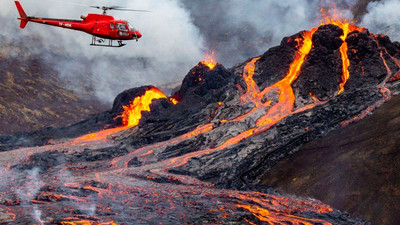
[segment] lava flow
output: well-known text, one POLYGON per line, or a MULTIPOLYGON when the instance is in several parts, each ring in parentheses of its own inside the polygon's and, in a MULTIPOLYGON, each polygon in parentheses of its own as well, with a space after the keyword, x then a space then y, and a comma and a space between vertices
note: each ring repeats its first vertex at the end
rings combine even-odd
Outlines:
MULTIPOLYGON (((139 123, 143 112, 150 112, 150 106, 153 101, 157 99, 167 98, 163 92, 156 88, 152 88, 146 91, 144 95, 136 97, 135 99, 131 101, 129 105, 123 107, 124 110, 121 116, 117 116, 122 118, 123 126, 109 129, 105 129, 101 131, 95 133, 91 133, 87 135, 78 138, 72 143, 76 144, 88 141, 95 141, 104 140, 111 135, 115 134, 121 131, 137 126, 139 123)), ((171 98, 170 100, 173 104, 177 104, 179 102, 175 99, 171 98)))
POLYGON ((166 98, 165 94, 158 89, 154 88, 148 90, 143 96, 139 96, 134 99, 128 106, 123 106, 124 111, 121 116, 122 117, 123 125, 128 128, 130 128, 138 125, 140 120, 142 117, 142 112, 149 112, 150 110, 150 106, 153 100, 157 99, 166 98))

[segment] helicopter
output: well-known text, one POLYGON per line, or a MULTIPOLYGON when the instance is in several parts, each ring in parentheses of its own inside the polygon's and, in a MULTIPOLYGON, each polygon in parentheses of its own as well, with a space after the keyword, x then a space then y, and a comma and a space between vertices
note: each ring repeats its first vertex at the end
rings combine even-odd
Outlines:
POLYGON ((105 6, 88 6, 90 7, 103 10, 103 14, 89 14, 86 16, 81 16, 81 20, 56 19, 52 18, 47 18, 27 16, 19 1, 15 1, 16 6, 20 16, 16 19, 21 20, 19 28, 24 29, 28 22, 36 23, 70 29, 84 32, 92 35, 92 41, 90 45, 94 46, 111 47, 122 47, 126 45, 122 41, 134 40, 138 41, 143 35, 131 25, 128 21, 120 20, 116 20, 113 16, 107 15, 107 11, 112 10, 126 11, 149 12, 145 10, 139 10, 127 9, 116 6, 109 7, 105 6), (112 41, 117 41, 116 46, 112 41), (109 43, 105 43, 107 39, 109 43))

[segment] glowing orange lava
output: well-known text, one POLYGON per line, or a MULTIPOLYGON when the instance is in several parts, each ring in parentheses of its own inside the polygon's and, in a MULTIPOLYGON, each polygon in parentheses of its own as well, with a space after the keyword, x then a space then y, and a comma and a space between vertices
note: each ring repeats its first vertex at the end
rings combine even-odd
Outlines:
POLYGON ((97 222, 86 220, 79 220, 75 221, 64 221, 60 223, 63 225, 117 225, 116 223, 112 221, 110 222, 97 222))
MULTIPOLYGON (((160 90, 156 88, 152 88, 147 90, 144 95, 136 97, 128 106, 123 106, 124 112, 118 117, 121 117, 124 126, 109 129, 105 129, 101 131, 94 133, 90 133, 74 140, 72 143, 74 145, 85 142, 94 141, 106 140, 108 136, 112 135, 124 130, 137 126, 139 123, 143 112, 150 112, 150 106, 154 99, 158 99, 167 98, 165 94, 160 90)), ((177 105, 178 101, 172 98, 168 100, 177 105)))
POLYGON ((285 78, 273 85, 265 89, 262 93, 262 95, 271 91, 279 90, 279 102, 272 107, 265 115, 258 119, 256 124, 259 128, 255 132, 259 133, 264 131, 284 118, 293 113, 294 105, 296 98, 294 94, 293 90, 291 86, 293 82, 297 79, 300 73, 301 69, 306 57, 311 50, 312 46, 312 37, 315 32, 318 28, 315 28, 310 31, 306 31, 303 36, 303 41, 297 52, 293 61, 285 78))
POLYGON ((80 137, 76 139, 71 143, 74 144, 74 145, 79 143, 91 141, 95 141, 106 140, 108 136, 112 135, 119 132, 127 129, 129 127, 117 127, 115 128, 107 129, 94 133, 90 133, 86 135, 80 137))
POLYGON ((245 209, 251 212, 257 218, 261 221, 263 222, 267 222, 269 224, 281 224, 282 221, 286 220, 290 221, 291 224, 297 224, 312 225, 316 224, 331 225, 331 223, 326 222, 322 220, 305 218, 306 217, 295 216, 288 214, 282 214, 280 215, 275 213, 271 213, 271 212, 261 207, 248 205, 244 205, 238 204, 237 207, 245 209))
POLYGON ((215 56, 215 52, 213 50, 210 54, 208 51, 205 57, 205 60, 200 62, 205 65, 211 69, 212 70, 214 69, 217 64, 217 60, 215 56))
POLYGON ((399 80, 400 80, 400 74, 397 74, 393 76, 390 80, 392 82, 399 80))
POLYGON ((171 100, 169 101, 175 105, 179 103, 179 101, 172 97, 168 99, 171 100))
POLYGON ((158 99, 167 98, 164 93, 159 90, 160 89, 153 88, 149 90, 142 96, 139 96, 134 99, 128 106, 123 106, 124 111, 121 116, 124 126, 129 127, 133 127, 138 125, 142 116, 142 112, 146 112, 145 111, 149 112, 150 110, 150 106, 153 100, 158 99))

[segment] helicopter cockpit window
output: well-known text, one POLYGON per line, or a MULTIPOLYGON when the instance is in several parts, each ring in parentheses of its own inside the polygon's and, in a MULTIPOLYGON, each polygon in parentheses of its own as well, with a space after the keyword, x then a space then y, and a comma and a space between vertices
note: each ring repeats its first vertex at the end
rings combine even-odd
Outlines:
POLYGON ((118 23, 116 25, 118 30, 123 31, 128 31, 125 25, 126 24, 118 23))
POLYGON ((111 30, 114 30, 114 23, 110 23, 110 26, 111 30))
POLYGON ((131 32, 135 31, 135 28, 129 23, 127 23, 128 27, 131 32))

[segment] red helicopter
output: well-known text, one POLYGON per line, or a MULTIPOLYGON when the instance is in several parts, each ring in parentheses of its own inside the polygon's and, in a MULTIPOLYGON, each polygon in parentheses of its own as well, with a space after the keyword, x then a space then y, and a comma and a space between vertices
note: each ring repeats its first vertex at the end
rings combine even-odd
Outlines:
POLYGON ((21 20, 20 27, 21 29, 25 28, 28 22, 31 22, 71 29, 85 32, 92 35, 92 46, 115 47, 121 47, 125 45, 122 41, 131 40, 137 40, 143 36, 139 31, 134 29, 129 22, 121 20, 116 20, 111 16, 105 14, 109 10, 131 11, 150 12, 145 10, 140 10, 126 9, 121 7, 89 6, 90 7, 103 10, 103 14, 89 14, 86 16, 81 16, 81 20, 70 20, 64 19, 44 18, 27 16, 19 1, 15 1, 16 6, 20 16, 18 19, 21 20), (113 45, 114 40, 118 41, 118 45, 113 45), (108 40, 108 44, 104 44, 106 40, 108 40))

